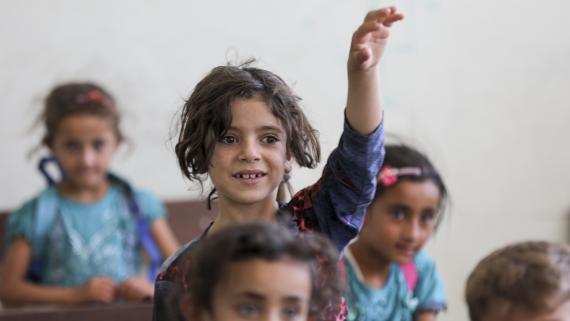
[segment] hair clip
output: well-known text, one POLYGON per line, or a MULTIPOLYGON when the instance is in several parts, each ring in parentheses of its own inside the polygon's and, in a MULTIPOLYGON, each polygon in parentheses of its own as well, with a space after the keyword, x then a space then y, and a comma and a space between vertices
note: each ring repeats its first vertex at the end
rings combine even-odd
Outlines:
POLYGON ((115 111, 115 107, 100 90, 95 89, 91 89, 77 98, 77 103, 80 104, 90 103, 94 103, 107 108, 111 110, 111 111, 115 111))
POLYGON ((378 176, 378 182, 384 187, 389 187, 395 185, 398 181, 400 176, 421 176, 422 172, 421 168, 417 167, 409 167, 395 168, 389 165, 385 165, 381 170, 378 176))
POLYGON ((94 90, 89 90, 84 96, 85 101, 88 102, 93 102, 97 103, 102 104, 104 97, 102 93, 100 91, 93 89, 94 90))

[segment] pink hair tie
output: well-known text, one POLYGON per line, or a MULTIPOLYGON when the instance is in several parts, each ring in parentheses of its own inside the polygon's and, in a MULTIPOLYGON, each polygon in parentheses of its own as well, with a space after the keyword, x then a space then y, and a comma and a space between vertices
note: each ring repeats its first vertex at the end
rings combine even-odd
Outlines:
POLYGON ((114 106, 100 90, 94 89, 92 89, 81 95, 77 98, 77 103, 81 104, 90 103, 94 103, 100 105, 109 109, 113 111, 115 111, 115 107, 114 106))
POLYGON ((384 187, 389 187, 395 185, 398 181, 400 176, 421 176, 422 172, 421 168, 417 167, 409 167, 395 168, 389 165, 385 165, 381 170, 378 176, 378 182, 384 187))

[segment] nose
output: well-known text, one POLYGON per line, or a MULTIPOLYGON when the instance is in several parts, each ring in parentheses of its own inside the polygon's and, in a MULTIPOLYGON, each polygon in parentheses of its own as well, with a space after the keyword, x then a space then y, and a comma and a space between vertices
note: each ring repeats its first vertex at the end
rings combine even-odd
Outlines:
POLYGON ((414 242, 420 237, 421 233, 421 228, 419 223, 415 220, 412 220, 408 221, 403 230, 403 235, 405 240, 407 241, 414 242))
POLYGON ((81 152, 81 160, 83 165, 86 166, 91 166, 95 164, 96 158, 96 151, 91 148, 83 148, 83 150, 81 152))
POLYGON ((282 320, 281 317, 280 309, 279 308, 271 307, 269 310, 262 314, 261 319, 260 321, 280 321, 282 320))
POLYGON ((248 162, 254 162, 260 160, 259 147, 255 139, 246 139, 248 140, 243 140, 240 147, 241 147, 240 152, 240 157, 239 155, 240 160, 248 162))

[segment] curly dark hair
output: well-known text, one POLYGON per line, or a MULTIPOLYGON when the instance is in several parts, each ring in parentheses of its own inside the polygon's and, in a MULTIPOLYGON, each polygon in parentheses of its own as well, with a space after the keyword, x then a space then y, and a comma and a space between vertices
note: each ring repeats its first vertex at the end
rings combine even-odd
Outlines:
POLYGON ((53 88, 46 98, 44 104, 44 110, 39 116, 38 123, 44 123, 45 127, 45 133, 41 143, 50 146, 53 142, 53 138, 62 119, 70 115, 85 114, 94 115, 108 119, 111 123, 119 140, 123 140, 123 136, 119 128, 120 116, 117 110, 115 101, 111 94, 100 86, 90 82, 83 82, 77 83, 73 82, 59 85, 53 88))
POLYGON ((564 244, 542 241, 525 241, 500 248, 481 260, 469 276, 466 284, 465 297, 468 305, 471 321, 482 321, 492 305, 507 307, 505 311, 520 309, 535 313, 545 313, 553 311, 562 304, 570 300, 570 247, 564 244))
POLYGON ((207 173, 215 146, 219 138, 223 136, 231 126, 232 119, 230 106, 233 100, 237 98, 247 99, 259 97, 264 99, 275 117, 279 119, 284 128, 287 138, 287 150, 295 159, 298 164, 303 167, 314 168, 320 160, 320 147, 316 130, 312 128, 299 105, 300 99, 283 80, 272 72, 250 66, 255 60, 250 60, 238 66, 229 65, 216 67, 196 85, 191 95, 185 103, 182 110, 180 120, 180 129, 175 149, 181 171, 190 181, 203 182, 204 178, 207 173))
POLYGON ((212 311, 212 300, 215 287, 227 272, 232 262, 241 262, 254 259, 261 259, 271 261, 277 261, 285 259, 308 264, 311 276, 311 295, 309 307, 309 314, 317 320, 332 320, 340 311, 343 288, 338 269, 338 252, 329 240, 323 236, 316 233, 305 233, 296 235, 282 225, 259 222, 229 226, 210 236, 195 248, 190 255, 190 265, 185 279, 189 287, 189 295, 192 306, 198 310, 212 311))

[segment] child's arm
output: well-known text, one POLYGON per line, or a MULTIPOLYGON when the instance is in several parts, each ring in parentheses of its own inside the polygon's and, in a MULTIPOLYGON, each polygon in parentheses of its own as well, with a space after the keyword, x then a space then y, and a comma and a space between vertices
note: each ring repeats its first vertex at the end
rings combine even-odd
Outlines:
POLYGON ((0 271, 0 300, 7 304, 44 303, 69 304, 94 301, 105 302, 111 302, 114 298, 114 291, 115 285, 112 279, 104 277, 95 277, 85 284, 79 287, 74 288, 54 287, 40 286, 26 281, 25 277, 30 263, 31 255, 31 248, 28 242, 22 237, 18 237, 13 240, 5 257, 2 268, 0 271))
MULTIPOLYGON (((128 301, 142 301, 153 298, 154 294, 154 284, 150 283, 146 278, 136 277, 131 277, 117 287, 116 295, 128 301)), ((167 258, 179 248, 179 244, 174 235, 170 227, 164 218, 156 218, 151 224, 151 233, 153 238, 157 244, 163 258, 167 258)))
POLYGON ((436 321, 437 319, 437 314, 430 312, 420 312, 415 319, 415 321, 436 321))
POLYGON ((149 300, 149 301, 153 298, 154 294, 154 284, 150 282, 147 278, 143 277, 131 277, 126 280, 118 286, 115 293, 118 297, 127 301, 132 301, 139 302, 149 300))
POLYGON ((387 42, 390 26, 395 22, 403 19, 403 15, 396 12, 396 7, 389 7, 369 12, 360 27, 353 33, 347 66, 348 74, 348 91, 346 116, 351 126, 360 134, 366 135, 374 131, 382 121, 383 109, 380 101, 379 84, 379 77, 378 73, 380 60, 387 42))
POLYGON ((167 258, 179 248, 179 244, 174 235, 170 227, 164 218, 159 218, 154 220, 151 224, 151 233, 153 238, 156 242, 159 248, 163 258, 167 258))

